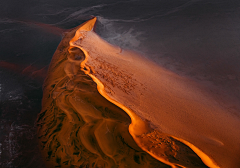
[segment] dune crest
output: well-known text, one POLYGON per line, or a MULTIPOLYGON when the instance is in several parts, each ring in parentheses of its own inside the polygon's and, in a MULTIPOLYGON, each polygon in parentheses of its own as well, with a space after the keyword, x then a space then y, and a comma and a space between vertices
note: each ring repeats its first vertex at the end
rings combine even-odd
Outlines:
POLYGON ((231 128, 240 128, 239 120, 228 114, 223 109, 192 81, 179 76, 160 67, 130 51, 124 51, 120 48, 107 43, 92 31, 97 18, 93 18, 67 34, 62 41, 53 57, 44 85, 43 108, 38 120, 40 145, 50 161, 60 164, 83 166, 92 164, 92 167, 117 167, 128 166, 157 167, 169 167, 207 167, 224 167, 237 165, 239 161, 237 157, 238 152, 237 143, 240 135, 239 130, 231 128), (126 146, 120 153, 119 138, 126 146), (144 151, 165 164, 159 163, 148 155, 141 153, 144 151), (135 142, 134 143, 126 130, 129 124, 128 129, 135 142), (230 150, 229 146, 233 146, 237 150, 230 150), (211 140, 216 143, 205 144, 211 140), (131 119, 131 121, 124 113, 125 111, 131 119), (228 131, 223 136, 222 131, 228 131), (141 156, 135 154, 140 151, 141 156), (225 122, 226 118, 231 123, 225 122))

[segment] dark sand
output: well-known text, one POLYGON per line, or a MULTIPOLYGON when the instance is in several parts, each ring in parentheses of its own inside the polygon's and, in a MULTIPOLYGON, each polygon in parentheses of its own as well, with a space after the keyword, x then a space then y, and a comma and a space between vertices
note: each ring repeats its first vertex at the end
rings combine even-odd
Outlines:
POLYGON ((187 79, 180 77, 157 66, 131 52, 122 50, 105 42, 92 31, 95 22, 95 18, 66 34, 54 55, 43 87, 44 91, 42 109, 38 119, 40 145, 49 167, 56 166, 69 167, 73 166, 80 167, 170 167, 206 167, 205 164, 210 167, 226 167, 226 165, 237 165, 239 161, 236 156, 238 149, 229 151, 229 145, 235 146, 240 135, 238 130, 231 128, 239 128, 239 121, 230 116, 214 101, 193 82, 187 79), (227 132, 222 135, 222 131, 227 132), (226 117, 229 122, 225 121, 226 117))

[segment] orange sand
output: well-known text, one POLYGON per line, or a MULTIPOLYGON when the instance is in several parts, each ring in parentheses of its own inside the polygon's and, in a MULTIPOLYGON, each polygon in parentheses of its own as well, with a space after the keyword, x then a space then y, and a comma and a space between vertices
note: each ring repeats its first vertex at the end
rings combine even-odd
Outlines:
MULTIPOLYGON (((100 132, 110 132, 108 126, 102 127, 107 122, 111 130, 111 125, 115 125, 127 121, 115 118, 110 120, 115 124, 111 124, 101 116, 104 114, 94 110, 91 105, 97 102, 104 106, 110 107, 111 102, 125 111, 131 119, 131 123, 129 127, 129 132, 134 139, 138 146, 155 158, 172 167, 205 167, 197 157, 197 154, 208 167, 235 167, 240 165, 239 154, 240 124, 239 119, 232 116, 193 81, 179 76, 160 67, 130 51, 124 51, 118 47, 113 46, 104 41, 92 31, 97 18, 94 18, 79 27, 76 32, 74 30, 66 35, 55 54, 50 65, 48 78, 46 80, 44 86, 43 108, 38 120, 39 126, 39 139, 41 139, 43 149, 48 153, 48 159, 53 161, 56 155, 52 155, 54 150, 60 159, 57 162, 65 163, 63 158, 74 163, 73 165, 80 165, 86 162, 77 162, 76 159, 82 156, 80 151, 76 157, 71 150, 76 150, 63 138, 76 141, 86 147, 79 149, 83 154, 86 148, 89 151, 85 155, 89 156, 88 164, 95 158, 102 158, 99 164, 105 167, 109 167, 113 162, 104 158, 102 153, 113 159, 116 166, 125 164, 127 165, 136 164, 136 160, 128 158, 127 164, 123 158, 129 156, 126 153, 122 155, 120 160, 115 157, 118 145, 114 140, 116 136, 106 137, 100 132), (98 93, 85 95, 81 92, 94 92, 94 85, 86 81, 84 75, 90 76, 97 85, 98 92, 105 98, 105 102, 98 94, 98 99, 95 98, 98 93), (79 140, 71 138, 72 134, 70 134, 78 124, 82 132, 79 140), (91 143, 92 135, 87 135, 93 128, 98 148, 94 147, 96 143, 91 143), (58 121, 60 111, 67 116, 67 120, 58 121), (87 100, 94 99, 94 101, 85 101, 81 104, 83 96, 87 96, 87 100), (79 118, 83 118, 83 122, 76 122, 76 113, 79 118), (91 129, 85 124, 92 125, 91 129), (59 122, 60 128, 55 125, 59 122), (110 148, 116 148, 115 152, 110 148), (77 96, 79 101, 74 100, 77 96), (61 145, 62 150, 58 149, 61 145), (69 47, 66 41, 69 41, 69 47)), ((114 113, 121 114, 120 116, 124 116, 116 107, 112 107, 114 113)), ((134 144, 128 136, 125 140, 134 147, 134 144)), ((142 167, 147 167, 156 161, 149 161, 142 167)), ((125 151, 130 149, 124 148, 125 151)))

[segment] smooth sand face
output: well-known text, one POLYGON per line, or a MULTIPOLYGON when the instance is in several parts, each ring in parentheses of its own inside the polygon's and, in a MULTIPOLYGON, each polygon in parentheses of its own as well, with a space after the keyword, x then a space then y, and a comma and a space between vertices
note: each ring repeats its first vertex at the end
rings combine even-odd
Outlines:
MULTIPOLYGON (((39 117, 39 136, 46 155, 50 160, 62 165, 66 163, 76 165, 95 163, 99 160, 99 165, 106 167, 110 165, 132 165, 137 163, 136 158, 134 152, 140 151, 127 132, 127 125, 131 123, 129 130, 136 143, 145 151, 162 162, 173 167, 205 167, 202 162, 192 150, 199 155, 205 164, 211 167, 234 167, 240 165, 239 154, 240 125, 239 118, 235 118, 225 109, 194 82, 168 71, 129 51, 124 51, 117 47, 111 45, 103 40, 91 30, 96 20, 92 20, 77 30, 68 33, 59 46, 53 58, 49 69, 49 73, 44 85, 43 109, 39 117), (124 136, 127 146, 122 154, 118 150, 122 148, 117 139, 124 136), (109 112, 106 108, 112 109, 110 113, 119 117, 105 117, 109 112), (126 129, 115 134, 115 128, 126 129), (132 156, 128 158, 128 151, 133 149, 132 156), (131 120, 126 116, 124 112, 130 116, 131 120), (109 136, 104 135, 108 132, 109 136)), ((160 164, 145 153, 143 154, 149 159, 142 167, 150 167, 153 163, 160 164)))

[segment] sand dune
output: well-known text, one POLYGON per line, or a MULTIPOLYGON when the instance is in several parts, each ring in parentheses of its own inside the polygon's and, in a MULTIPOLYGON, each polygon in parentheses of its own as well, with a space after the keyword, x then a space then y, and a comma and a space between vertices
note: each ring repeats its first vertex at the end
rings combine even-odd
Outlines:
POLYGON ((240 164, 239 156, 240 122, 230 114, 214 100, 199 86, 191 80, 181 77, 158 66, 130 51, 125 51, 118 47, 110 45, 92 31, 97 18, 94 18, 66 34, 54 55, 44 85, 44 93, 41 112, 38 120, 40 144, 47 159, 49 165, 59 165, 69 167, 73 165, 80 167, 172 167, 206 167, 205 164, 210 167, 233 167, 240 164))
POLYGON ((96 83, 80 69, 80 64, 84 59, 84 55, 81 50, 74 48, 69 49, 69 42, 74 35, 76 30, 66 34, 53 57, 43 88, 44 92, 42 103, 42 110, 38 117, 38 134, 40 147, 45 158, 47 167, 84 167, 105 168, 119 167, 121 168, 130 167, 128 168, 137 167, 143 168, 148 167, 152 168, 159 167, 167 168, 168 166, 153 158, 137 146, 128 131, 128 128, 131 121, 129 117, 124 111, 105 99, 98 92, 96 83))

